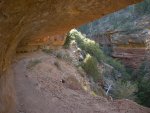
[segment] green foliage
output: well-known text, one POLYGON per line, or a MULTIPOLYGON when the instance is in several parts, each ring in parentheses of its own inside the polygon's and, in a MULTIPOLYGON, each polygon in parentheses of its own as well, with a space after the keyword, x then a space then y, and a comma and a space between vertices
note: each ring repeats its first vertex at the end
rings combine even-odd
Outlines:
POLYGON ((106 56, 111 56, 112 52, 112 48, 107 46, 108 45, 104 45, 102 48, 102 50, 106 56))
POLYGON ((63 59, 64 55, 62 52, 58 52, 57 51, 56 56, 58 59, 63 59))
POLYGON ((98 78, 100 74, 98 70, 97 64, 97 60, 92 56, 88 54, 87 53, 86 57, 83 62, 82 67, 88 75, 92 77, 94 80, 94 81, 98 80, 98 78))
POLYGON ((90 23, 89 23, 78 28, 78 30, 85 34, 89 36, 93 36, 93 35, 102 33, 113 30, 117 29, 118 30, 125 30, 130 31, 130 29, 134 29, 137 28, 135 24, 134 23, 135 20, 143 15, 148 14, 150 14, 150 0, 144 0, 144 1, 135 5, 131 6, 128 7, 124 9, 114 13, 110 14, 90 23))
POLYGON ((134 69, 130 67, 126 67, 126 71, 130 76, 129 80, 133 81, 133 77, 134 69))
POLYGON ((135 6, 135 12, 139 15, 140 14, 141 15, 146 14, 150 14, 150 0, 144 0, 143 2, 136 5, 135 6))
POLYGON ((134 100, 136 97, 134 94, 137 90, 137 86, 136 85, 131 83, 132 82, 126 81, 128 82, 118 81, 117 81, 112 92, 112 96, 116 99, 122 99, 122 98, 134 100))
POLYGON ((112 67, 123 75, 123 77, 127 79, 129 77, 124 66, 125 65, 123 65, 118 61, 109 57, 105 55, 99 45, 99 44, 94 41, 89 39, 84 36, 79 32, 76 30, 74 29, 70 31, 69 36, 76 41, 77 45, 88 54, 89 54, 95 58, 96 58, 96 60, 100 62, 103 61, 112 66, 112 67))
POLYGON ((72 40, 72 37, 69 36, 69 32, 66 37, 66 39, 63 47, 66 49, 69 48, 70 44, 72 40))
POLYGON ((126 70, 126 69, 123 64, 122 65, 119 61, 109 57, 106 58, 106 63, 107 63, 113 67, 114 67, 114 69, 121 73, 123 75, 122 78, 123 79, 127 79, 125 80, 129 79, 129 76, 126 70))
POLYGON ((137 97, 138 97, 137 101, 138 103, 148 107, 150 107, 150 62, 148 61, 146 61, 142 63, 139 69, 134 76, 136 79, 137 82, 138 80, 138 88, 137 97))
MULTIPOLYGON (((115 97, 122 98, 132 98, 130 97, 136 90, 136 85, 125 81, 131 80, 138 84, 138 93, 137 91, 138 102, 143 105, 150 107, 150 83, 150 79, 145 79, 146 76, 150 76, 150 63, 148 67, 148 65, 143 63, 140 68, 137 72, 133 72, 133 70, 127 69, 117 60, 115 60, 104 55, 103 56, 103 52, 97 50, 100 49, 99 45, 95 45, 94 43, 88 42, 84 36, 80 36, 82 34, 75 31, 71 35, 77 42, 79 47, 83 50, 84 50, 99 61, 103 60, 106 63, 110 65, 116 70, 121 73, 122 77, 121 78, 122 81, 119 81, 116 85, 114 92, 115 97)), ((116 30, 127 31, 125 32, 126 34, 135 33, 141 30, 140 25, 139 28, 135 22, 135 21, 142 17, 144 15, 150 14, 150 0, 144 0, 144 1, 138 4, 134 5, 120 11, 111 14, 100 19, 80 27, 79 30, 80 31, 88 36, 93 36, 97 34, 102 34, 108 31, 112 31, 116 30)), ((104 52, 105 51, 109 48, 103 48, 104 52)), ((109 55, 109 52, 106 52, 106 55, 109 55)), ((114 76, 115 72, 112 72, 113 74, 114 76)))
POLYGON ((147 79, 142 78, 144 79, 140 82, 139 82, 138 86, 138 90, 137 94, 138 100, 137 99, 138 103, 139 103, 145 106, 150 107, 150 78, 145 78, 147 79))
POLYGON ((79 32, 77 30, 73 29, 72 31, 71 29, 70 36, 71 37, 77 42, 77 44, 80 48, 96 58, 99 62, 105 58, 105 56, 100 48, 99 44, 94 41, 91 40, 85 37, 79 32))
POLYGON ((61 59, 71 62, 72 60, 72 59, 69 54, 70 53, 60 51, 56 53, 56 57, 59 59, 61 59))
POLYGON ((139 82, 142 80, 145 75, 150 75, 150 65, 148 61, 144 61, 141 65, 139 69, 137 70, 133 76, 135 77, 132 79, 136 80, 135 79, 139 82))

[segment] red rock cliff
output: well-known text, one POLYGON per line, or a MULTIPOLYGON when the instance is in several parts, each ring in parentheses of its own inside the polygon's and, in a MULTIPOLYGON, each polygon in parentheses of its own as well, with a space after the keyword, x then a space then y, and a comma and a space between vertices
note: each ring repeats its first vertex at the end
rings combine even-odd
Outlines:
POLYGON ((12 113, 12 109, 11 109, 14 104, 13 101, 13 89, 9 79, 10 74, 7 74, 8 67, 9 67, 11 63, 11 59, 12 59, 16 51, 18 44, 22 42, 26 44, 32 39, 33 40, 39 39, 43 37, 52 36, 57 34, 61 34, 65 33, 70 30, 70 29, 90 21, 101 17, 107 14, 115 11, 125 7, 131 4, 133 4, 141 1, 143 0, 0 0, 0 113, 12 113))

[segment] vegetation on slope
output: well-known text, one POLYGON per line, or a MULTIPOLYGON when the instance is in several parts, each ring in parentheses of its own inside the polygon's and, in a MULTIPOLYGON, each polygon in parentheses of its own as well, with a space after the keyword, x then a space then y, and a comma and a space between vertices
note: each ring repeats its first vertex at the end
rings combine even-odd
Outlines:
MULTIPOLYGON (((114 98, 126 98, 133 99, 137 102, 145 106, 150 107, 150 64, 148 63, 149 61, 144 62, 139 69, 135 72, 130 69, 126 69, 119 61, 114 60, 114 59, 109 57, 106 55, 101 55, 100 60, 110 65, 116 70, 122 74, 121 81, 116 80, 116 84, 114 86, 112 91, 110 91, 110 92, 114 98), (130 95, 126 95, 127 92, 130 95)), ((102 34, 108 31, 116 31, 114 30, 122 31, 126 31, 126 33, 134 33, 143 29, 149 29, 149 24, 146 25, 146 21, 144 26, 143 22, 144 23, 142 20, 142 25, 138 25, 137 21, 143 18, 146 16, 149 17, 150 15, 150 0, 144 0, 144 1, 138 4, 131 6, 130 6, 127 8, 111 14, 104 17, 100 19, 80 27, 78 30, 85 34, 89 37, 93 36, 97 34, 102 34)), ((105 74, 106 76, 110 73, 106 72, 105 74)), ((97 53, 91 55, 93 55, 93 56, 97 55, 97 53)), ((113 70, 113 75, 115 75, 114 71, 113 70)), ((103 53, 103 51, 100 52, 103 53)))
POLYGON ((118 30, 131 30, 140 29, 136 27, 136 23, 134 21, 144 15, 146 15, 150 14, 150 0, 144 0, 143 2, 132 6, 127 7, 127 8, 111 14, 103 17, 104 18, 99 19, 95 21, 82 26, 78 28, 78 30, 87 35, 90 36, 100 33, 107 32, 105 31, 118 30))
POLYGON ((136 101, 141 104, 145 106, 150 107, 150 62, 148 61, 144 61, 141 65, 137 72, 134 74, 134 81, 137 81, 138 87, 138 92, 136 93, 137 97, 138 97, 136 101))
MULTIPOLYGON (((85 59, 81 62, 81 66, 84 70, 87 73, 88 77, 92 77, 94 81, 94 82, 105 81, 105 79, 109 79, 108 78, 104 76, 106 75, 101 73, 106 69, 99 68, 99 65, 103 66, 102 65, 105 63, 113 67, 113 72, 108 76, 112 77, 114 84, 112 84, 113 88, 111 88, 110 95, 113 95, 113 97, 120 95, 119 97, 130 98, 130 97, 135 91, 134 85, 130 84, 127 84, 130 82, 124 80, 127 79, 128 79, 128 73, 127 73, 125 68, 120 62, 109 57, 104 54, 99 44, 94 41, 87 38, 79 32, 76 30, 74 29, 69 32, 67 37, 70 43, 72 39, 73 40, 77 43, 77 45, 81 50, 82 54, 84 58, 85 59), (121 83, 121 84, 117 84, 117 81, 120 81, 121 83), (122 90, 123 87, 127 87, 125 86, 130 86, 127 88, 125 88, 122 90), (121 77, 118 77, 118 74, 121 74, 121 77), (126 92, 131 92, 129 93, 124 93, 126 92), (114 82, 115 80, 116 82, 116 83, 114 82), (125 84, 122 84, 123 82, 125 84), (112 90, 113 89, 115 90, 112 90)), ((67 47, 69 43, 67 43, 66 42, 65 47, 67 47)), ((108 87, 107 87, 103 89, 108 90, 109 84, 108 87)), ((102 84, 108 84, 106 83, 99 83, 102 84)), ((106 71, 105 73, 107 73, 106 71)))
POLYGON ((95 58, 89 54, 87 54, 83 62, 82 66, 85 71, 88 75, 93 77, 94 81, 97 81, 99 78, 100 73, 99 73, 97 65, 97 62, 95 58))
POLYGON ((72 39, 73 40, 77 43, 77 45, 81 50, 84 59, 81 64, 81 66, 84 70, 87 73, 88 77, 92 77, 95 82, 99 82, 99 80, 106 79, 107 79, 103 85, 108 84, 108 85, 104 90, 108 91, 108 87, 111 86, 111 88, 108 95, 110 95, 115 99, 119 99, 124 98, 134 100, 139 103, 145 106, 149 106, 150 101, 149 97, 150 93, 150 85, 149 81, 150 71, 149 73, 150 68, 147 67, 150 66, 150 65, 146 64, 141 65, 140 69, 133 75, 132 73, 128 73, 126 70, 126 69, 122 63, 117 60, 114 59, 104 54, 99 44, 94 41, 87 38, 85 38, 87 37, 76 30, 74 29, 68 33, 68 37, 69 43, 66 43, 68 46, 72 39), (102 74, 103 69, 98 68, 99 65, 103 65, 103 63, 105 63, 113 67, 113 71, 111 73, 112 78, 108 77, 109 74, 106 71, 102 74), (118 73, 122 74, 120 75, 122 76, 118 77, 118 73), (115 83, 109 84, 112 81, 115 83))
POLYGON ((80 32, 74 29, 72 30, 71 30, 69 34, 68 34, 70 38, 71 39, 76 41, 79 48, 80 48, 87 53, 96 58, 96 59, 99 63, 104 62, 105 62, 112 66, 118 71, 123 74, 123 75, 128 76, 128 75, 125 69, 124 65, 120 64, 122 63, 114 59, 112 59, 112 58, 105 55, 101 48, 99 44, 92 40, 91 40, 85 36, 80 32))

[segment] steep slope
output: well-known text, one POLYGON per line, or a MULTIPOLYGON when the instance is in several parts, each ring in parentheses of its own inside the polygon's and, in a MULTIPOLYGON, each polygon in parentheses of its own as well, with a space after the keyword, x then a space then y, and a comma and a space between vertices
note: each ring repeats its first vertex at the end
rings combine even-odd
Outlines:
POLYGON ((14 91, 12 87, 13 86, 7 78, 11 78, 8 69, 11 63, 12 58, 13 58, 16 51, 17 46, 20 44, 27 46, 28 46, 28 42, 32 40, 65 33, 66 32, 73 27, 75 27, 92 20, 103 16, 107 14, 115 11, 125 7, 131 4, 133 4, 141 1, 143 0, 120 0, 118 3, 118 0, 73 0, 75 1, 69 0, 55 0, 6 0, 0 0, 0 49, 0 104, 0 112, 3 113, 8 113, 12 112, 12 109, 15 103, 13 101, 14 95, 14 91))
POLYGON ((149 47, 150 41, 149 43, 150 37, 150 28, 149 30, 150 23, 149 18, 150 20, 150 16, 149 14, 140 17, 132 22, 132 24, 134 23, 133 27, 129 27, 128 31, 127 29, 119 30, 115 29, 111 31, 107 31, 102 33, 98 33, 92 36, 91 40, 92 39, 99 43, 99 44, 103 46, 104 50, 106 49, 108 53, 110 48, 110 52, 109 55, 110 55, 115 58, 119 59, 128 67, 135 69, 139 68, 139 67, 143 61, 147 58, 149 59, 149 56, 147 56, 147 52, 148 53, 150 49, 149 47))
POLYGON ((102 97, 97 96, 93 96, 87 92, 82 89, 82 85, 78 85, 82 83, 83 79, 77 71, 75 67, 71 64, 64 60, 61 60, 57 58, 52 55, 48 55, 42 52, 36 52, 32 54, 26 54, 18 57, 13 65, 15 74, 15 85, 17 92, 17 112, 20 113, 50 113, 48 112, 55 113, 111 113, 127 113, 125 112, 132 113, 150 113, 150 109, 142 107, 131 101, 127 100, 123 100, 109 101, 106 99, 102 97), (40 60, 36 65, 30 65, 31 61, 35 61, 40 60), (59 68, 53 63, 57 61, 58 61, 60 66, 59 68), (64 82, 61 81, 64 80, 64 82))
POLYGON ((126 66, 135 69, 139 68, 140 65, 145 59, 149 50, 150 24, 150 20, 149 22, 150 16, 150 1, 148 0, 144 0, 143 2, 129 7, 119 11, 106 16, 100 19, 80 27, 79 29, 82 33, 86 33, 85 34, 92 39, 93 39, 102 45, 104 49, 104 51, 107 50, 107 52, 110 48, 110 52, 109 55, 116 58, 121 60, 126 66))

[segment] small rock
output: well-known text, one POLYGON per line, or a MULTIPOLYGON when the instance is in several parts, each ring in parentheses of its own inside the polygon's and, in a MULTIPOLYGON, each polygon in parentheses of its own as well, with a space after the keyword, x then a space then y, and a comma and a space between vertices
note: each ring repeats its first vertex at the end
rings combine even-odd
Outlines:
POLYGON ((65 80, 63 79, 59 82, 65 83, 65 80))

